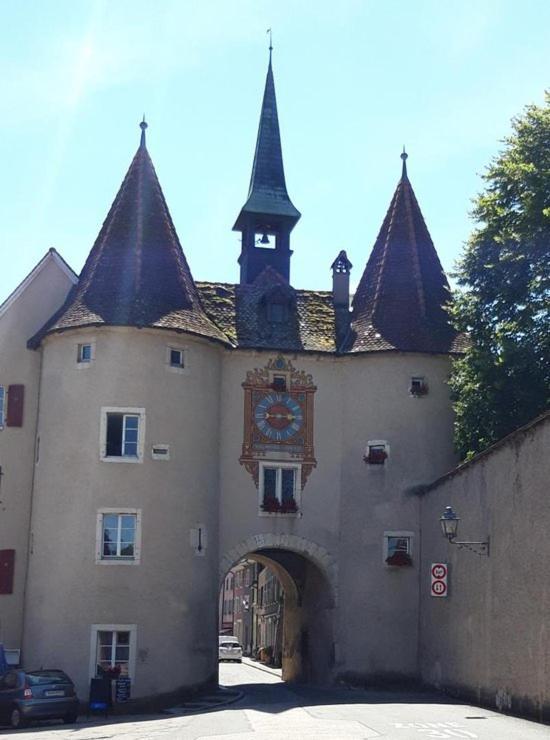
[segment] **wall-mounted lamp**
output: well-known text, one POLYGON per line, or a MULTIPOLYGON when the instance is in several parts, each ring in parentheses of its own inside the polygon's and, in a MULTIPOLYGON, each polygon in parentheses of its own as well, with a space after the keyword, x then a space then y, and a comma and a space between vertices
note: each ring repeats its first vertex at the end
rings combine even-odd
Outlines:
POLYGON ((460 548, 468 549, 474 552, 478 555, 484 555, 489 556, 489 547, 490 541, 488 536, 486 541, 482 542, 464 541, 457 541, 456 539, 460 519, 453 510, 451 506, 447 506, 440 518, 440 523, 444 537, 452 544, 456 545, 460 548))

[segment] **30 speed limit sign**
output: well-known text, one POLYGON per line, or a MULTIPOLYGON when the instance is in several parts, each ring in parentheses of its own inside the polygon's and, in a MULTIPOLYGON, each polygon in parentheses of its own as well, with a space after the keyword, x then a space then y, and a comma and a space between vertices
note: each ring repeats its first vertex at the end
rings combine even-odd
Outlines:
POLYGON ((431 596, 436 597, 446 597, 448 588, 447 582, 448 572, 448 566, 444 563, 433 563, 431 566, 431 596))

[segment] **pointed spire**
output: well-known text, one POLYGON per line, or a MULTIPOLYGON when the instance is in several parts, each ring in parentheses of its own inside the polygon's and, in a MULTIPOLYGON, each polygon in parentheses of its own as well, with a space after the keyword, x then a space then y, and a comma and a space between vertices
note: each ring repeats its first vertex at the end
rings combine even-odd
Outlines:
POLYGON ((286 218, 294 224, 299 220, 301 214, 293 205, 288 195, 285 179, 272 64, 272 44, 270 39, 269 55, 270 54, 257 138, 255 153, 247 201, 243 207, 234 226, 234 230, 241 230, 248 214, 274 215, 286 218))
POLYGON ((407 170, 406 163, 408 156, 407 152, 406 154, 405 146, 403 146, 403 151, 400 156, 402 160, 402 179, 406 179, 407 177, 407 170))
POLYGON ((81 273, 79 281, 59 311, 32 341, 38 342, 45 333, 89 325, 147 326, 186 331, 227 343, 227 338, 208 319, 202 308, 196 287, 176 233, 152 162, 145 145, 145 132, 147 125, 144 118, 140 125, 142 133, 139 147, 81 273))
POLYGON ((402 175, 354 297, 351 330, 347 340, 347 349, 352 352, 389 349, 423 352, 448 352, 456 335, 450 324, 446 306, 450 300, 449 286, 408 177, 406 167, 407 154, 404 150, 401 156, 403 163, 402 175))
POLYGON ((139 125, 141 130, 140 147, 145 147, 146 145, 146 129, 148 128, 148 124, 146 122, 145 118, 145 114, 143 114, 143 118, 139 125))

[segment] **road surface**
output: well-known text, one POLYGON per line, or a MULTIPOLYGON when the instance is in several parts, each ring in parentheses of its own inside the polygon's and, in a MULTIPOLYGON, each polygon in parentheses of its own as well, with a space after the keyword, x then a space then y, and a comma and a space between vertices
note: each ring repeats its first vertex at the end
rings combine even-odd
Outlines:
POLYGON ((506 716, 465 704, 454 703, 441 697, 424 694, 355 691, 344 689, 323 690, 311 687, 290 687, 283 683, 276 673, 246 661, 242 664, 223 664, 219 667, 221 684, 241 689, 245 694, 238 702, 217 711, 145 717, 119 718, 108 720, 79 721, 75 726, 44 724, 16 732, 8 730, 0 731, 0 737, 16 737, 20 740, 160 740, 363 740, 374 738, 389 740, 422 740, 426 738, 485 740, 550 740, 550 727, 506 716))

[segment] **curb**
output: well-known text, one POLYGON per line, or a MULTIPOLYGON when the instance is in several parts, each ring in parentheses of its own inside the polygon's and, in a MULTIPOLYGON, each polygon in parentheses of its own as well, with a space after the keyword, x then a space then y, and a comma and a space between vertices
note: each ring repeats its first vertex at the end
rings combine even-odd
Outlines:
POLYGON ((263 665, 259 665, 252 661, 243 662, 245 665, 256 668, 256 669, 277 677, 282 680, 281 676, 277 669, 271 669, 263 665))
POLYGON ((225 698, 214 701, 208 701, 208 697, 204 697, 202 700, 198 698, 194 701, 185 702, 181 705, 163 710, 162 713, 174 716, 178 716, 192 712, 203 713, 211 712, 240 701, 244 697, 244 692, 240 691, 232 691, 225 689, 220 689, 220 692, 231 694, 225 698))

